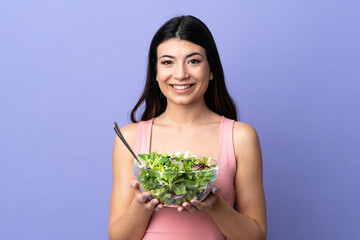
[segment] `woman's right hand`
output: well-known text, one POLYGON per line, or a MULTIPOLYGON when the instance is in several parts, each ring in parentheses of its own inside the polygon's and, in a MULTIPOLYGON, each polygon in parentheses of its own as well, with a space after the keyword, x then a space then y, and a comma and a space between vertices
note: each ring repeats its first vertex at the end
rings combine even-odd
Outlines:
POLYGON ((164 208, 164 205, 161 203, 159 203, 159 200, 154 198, 151 198, 150 193, 146 192, 142 192, 139 188, 139 182, 135 180, 134 180, 130 182, 131 188, 134 189, 135 199, 135 200, 149 210, 154 210, 158 212, 159 211, 164 208))

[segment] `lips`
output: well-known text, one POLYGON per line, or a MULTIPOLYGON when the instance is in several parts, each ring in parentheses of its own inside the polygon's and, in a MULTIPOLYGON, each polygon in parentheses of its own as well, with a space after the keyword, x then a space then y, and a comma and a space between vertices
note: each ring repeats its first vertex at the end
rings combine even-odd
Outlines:
POLYGON ((179 94, 183 94, 187 93, 192 90, 195 85, 196 84, 194 84, 169 84, 175 93, 179 94))
POLYGON ((180 90, 186 89, 192 86, 191 85, 191 84, 187 85, 173 85, 174 88, 180 90))
POLYGON ((176 84, 177 85, 173 84, 169 84, 174 88, 179 90, 183 90, 189 88, 195 84, 180 85, 176 84))

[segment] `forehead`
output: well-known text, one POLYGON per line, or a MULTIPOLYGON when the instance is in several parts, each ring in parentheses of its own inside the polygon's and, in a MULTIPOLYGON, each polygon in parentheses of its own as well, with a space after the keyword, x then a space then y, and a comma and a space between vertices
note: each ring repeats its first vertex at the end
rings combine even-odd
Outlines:
POLYGON ((190 53, 197 52, 201 53, 204 57, 205 55, 205 49, 202 47, 196 44, 189 41, 176 38, 172 38, 165 41, 158 45, 157 52, 158 57, 159 57, 164 54, 172 55, 173 56, 177 56, 186 55, 190 53))

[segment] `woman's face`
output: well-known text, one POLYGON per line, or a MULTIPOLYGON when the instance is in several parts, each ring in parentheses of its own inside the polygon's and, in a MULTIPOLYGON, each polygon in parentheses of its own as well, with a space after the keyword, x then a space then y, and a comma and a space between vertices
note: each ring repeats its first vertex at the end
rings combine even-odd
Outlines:
POLYGON ((188 104, 200 101, 204 101, 204 95, 207 89, 209 82, 213 78, 206 56, 206 52, 204 48, 189 41, 175 38, 171 38, 161 43, 157 49, 157 70, 156 79, 158 82, 160 89, 167 99, 168 103, 171 102, 177 104, 188 104))

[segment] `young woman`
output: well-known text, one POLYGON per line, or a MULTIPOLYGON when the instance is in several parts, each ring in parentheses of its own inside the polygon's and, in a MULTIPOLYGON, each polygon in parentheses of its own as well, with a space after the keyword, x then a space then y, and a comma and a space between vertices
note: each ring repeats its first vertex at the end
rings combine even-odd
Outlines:
POLYGON ((121 128, 122 133, 136 153, 162 152, 188 152, 200 156, 211 156, 219 161, 220 173, 210 195, 202 202, 195 200, 185 202, 177 208, 167 208, 156 199, 151 199, 148 193, 139 191, 139 183, 135 181, 132 169, 133 157, 117 137, 115 138, 113 156, 113 187, 110 206, 109 239, 154 239, 158 240, 195 239, 266 239, 267 232, 265 202, 262 179, 262 161, 260 145, 256 131, 250 125, 233 120, 237 119, 236 108, 226 89, 222 67, 214 39, 205 24, 193 16, 183 16, 170 19, 157 31, 150 45, 146 85, 143 93, 131 114, 132 123, 121 128), (141 121, 137 122, 135 115, 144 102, 146 107, 142 114, 141 121), (232 207, 237 204, 237 211, 232 207))

